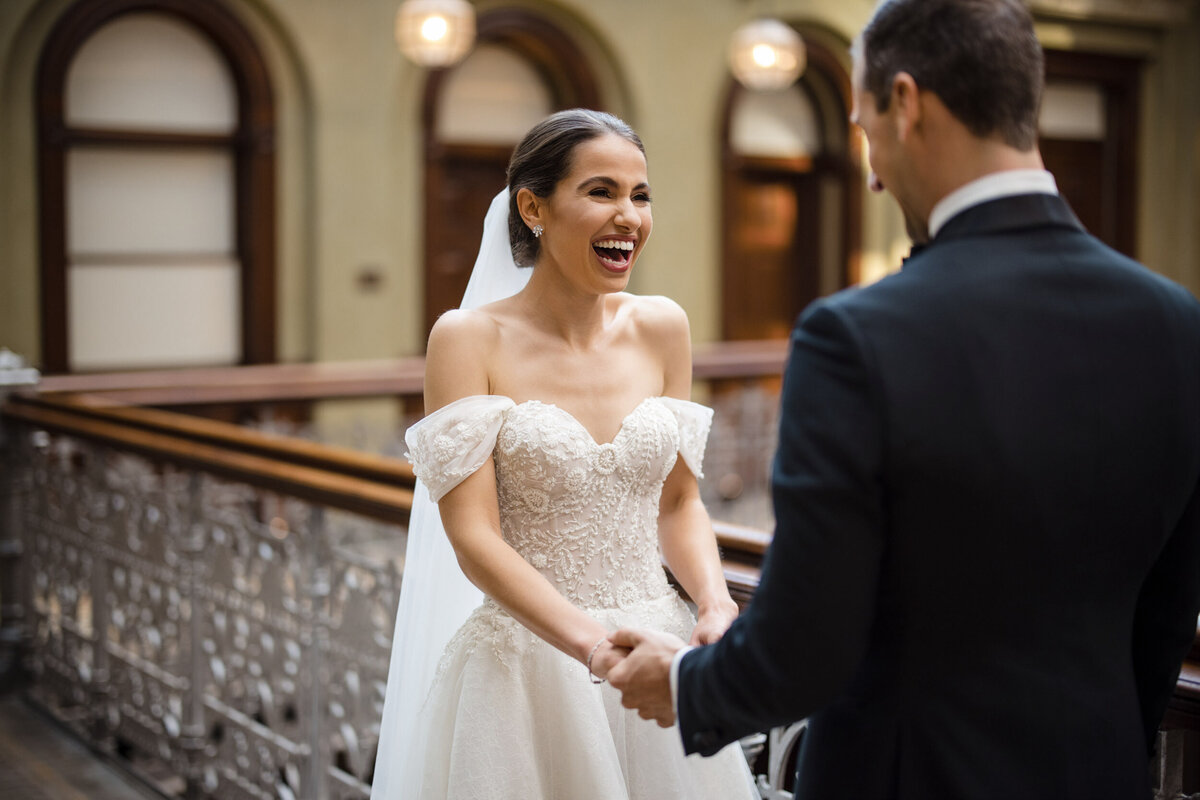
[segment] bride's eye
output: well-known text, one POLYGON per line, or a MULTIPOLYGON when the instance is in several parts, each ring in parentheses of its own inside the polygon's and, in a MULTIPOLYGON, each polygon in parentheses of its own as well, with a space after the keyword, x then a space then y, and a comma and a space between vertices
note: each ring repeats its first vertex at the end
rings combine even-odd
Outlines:
POLYGON ((639 203, 651 203, 651 198, 649 193, 642 192, 634 195, 633 200, 639 203))
POLYGON ((608 189, 603 187, 598 187, 591 190, 589 194, 592 196, 601 197, 609 197, 610 193, 608 189))

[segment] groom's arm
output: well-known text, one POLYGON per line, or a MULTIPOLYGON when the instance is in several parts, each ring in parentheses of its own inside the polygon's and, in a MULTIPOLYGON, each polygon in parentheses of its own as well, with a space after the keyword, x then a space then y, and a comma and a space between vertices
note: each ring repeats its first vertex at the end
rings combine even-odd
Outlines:
POLYGON ((776 529, 752 603, 717 644, 688 652, 679 661, 676 711, 686 751, 708 755, 744 735, 804 718, 831 700, 846 684, 865 653, 874 613, 884 528, 880 480, 882 439, 881 415, 867 355, 835 304, 817 303, 805 314, 795 331, 783 388, 779 443, 772 478, 776 529))
POLYGON ((1140 592, 1136 609, 1131 647, 1135 677, 1142 712, 1147 752, 1153 753, 1159 726, 1175 689, 1182 662, 1195 641, 1197 626, 1197 613, 1200 608, 1200 583, 1196 579, 1197 566, 1200 562, 1200 485, 1198 485, 1176 526, 1145 580, 1140 592))

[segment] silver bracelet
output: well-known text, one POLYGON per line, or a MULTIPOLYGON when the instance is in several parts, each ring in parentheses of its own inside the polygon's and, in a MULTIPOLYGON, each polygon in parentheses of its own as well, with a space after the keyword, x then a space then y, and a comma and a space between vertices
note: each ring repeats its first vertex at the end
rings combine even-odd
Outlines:
POLYGON ((603 684, 607 679, 600 678, 593 673, 591 667, 593 658, 599 648, 607 639, 605 636, 596 642, 591 649, 587 658, 586 663, 590 679, 593 684, 603 684))

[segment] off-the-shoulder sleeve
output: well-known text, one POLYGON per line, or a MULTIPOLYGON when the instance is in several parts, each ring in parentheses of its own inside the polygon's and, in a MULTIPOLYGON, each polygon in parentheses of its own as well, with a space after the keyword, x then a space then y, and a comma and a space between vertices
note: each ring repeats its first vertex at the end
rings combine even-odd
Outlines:
POLYGON ((688 467, 698 479, 703 477, 702 464, 714 412, 711 408, 692 402, 669 397, 663 397, 664 404, 676 417, 680 434, 679 452, 688 467))
POLYGON ((510 398, 490 395, 472 395, 452 402, 423 418, 406 431, 405 440, 409 450, 407 456, 412 463, 416 475, 428 488, 431 498, 436 502, 481 466, 491 454, 506 413, 515 404, 510 398))

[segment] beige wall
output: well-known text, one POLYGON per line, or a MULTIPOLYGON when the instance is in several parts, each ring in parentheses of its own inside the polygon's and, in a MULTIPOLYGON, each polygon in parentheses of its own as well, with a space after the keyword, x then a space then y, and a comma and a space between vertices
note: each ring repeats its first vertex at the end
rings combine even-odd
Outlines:
MULTIPOLYGON (((256 37, 271 70, 277 100, 278 162, 279 342, 281 360, 337 360, 398 356, 421 350, 421 104, 424 73, 400 57, 391 38, 396 0, 225 0, 256 37), (364 269, 378 271, 384 278, 376 291, 362 290, 357 278, 364 269)), ((718 137, 728 77, 723 57, 730 32, 757 8, 743 0, 563 0, 524 3, 543 10, 572 32, 599 73, 606 104, 637 127, 647 146, 655 195, 655 235, 633 280, 634 291, 672 295, 689 311, 696 341, 713 340, 719 333, 719 208, 718 137)), ((1132 24, 1118 13, 1108 21, 1082 21, 1054 11, 1077 2, 1038 2, 1040 36, 1056 45, 1147 56, 1140 211, 1141 255, 1148 263, 1200 293, 1200 58, 1195 2, 1159 0, 1149 23, 1132 24)), ((31 91, 40 44, 68 0, 3 0, 0 4, 0 343, 38 362, 35 149, 31 91)), ((864 198, 862 264, 869 278, 893 269, 907 248, 901 219, 887 198, 864 198)), ((792 22, 820 27, 845 44, 869 15, 875 0, 778 0, 770 9, 792 22)), ((1135 7, 1123 0, 1106 0, 1108 7, 1135 7)), ((480 10, 501 3, 479 0, 480 10)))

